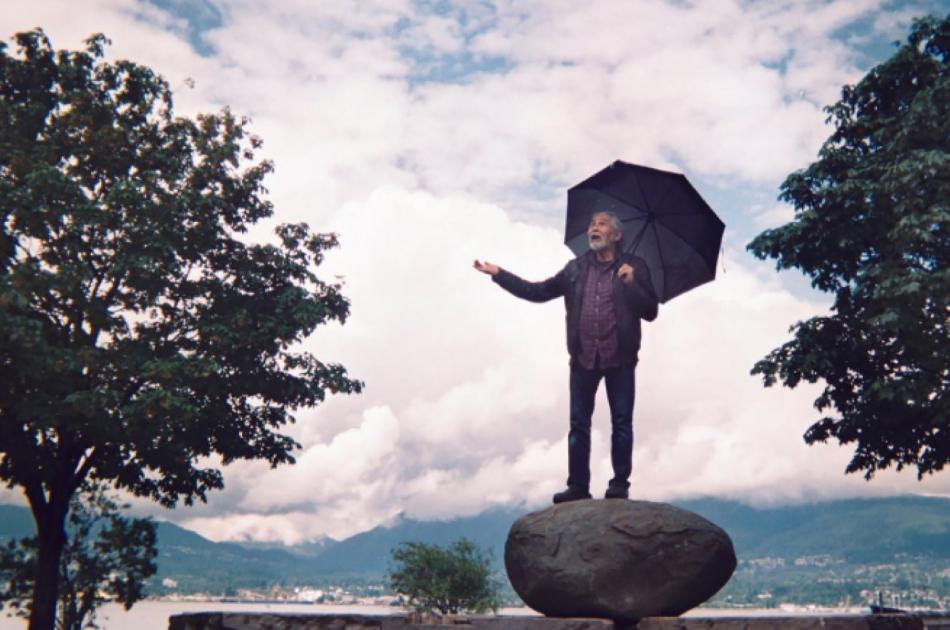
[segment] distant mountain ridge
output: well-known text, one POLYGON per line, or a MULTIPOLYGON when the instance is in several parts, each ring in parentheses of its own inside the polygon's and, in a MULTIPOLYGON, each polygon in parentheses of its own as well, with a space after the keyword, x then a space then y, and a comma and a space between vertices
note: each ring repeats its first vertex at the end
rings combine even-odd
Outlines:
POLYGON ((256 550, 283 550, 295 555, 306 558, 313 558, 325 552, 325 551, 340 542, 330 537, 324 537, 317 540, 293 545, 286 545, 280 542, 272 541, 235 541, 235 543, 247 549, 256 550))
MULTIPOLYGON (((503 549, 508 530, 525 509, 493 509, 475 516, 444 521, 422 521, 403 517, 386 526, 380 526, 340 541, 285 547, 268 544, 215 543, 195 533, 168 522, 158 521, 159 571, 154 583, 170 577, 181 591, 235 588, 267 588, 272 585, 329 584, 341 579, 378 583, 389 569, 390 549, 407 540, 446 544, 463 535, 492 552, 498 570, 503 570, 503 549)), ((674 503, 699 514, 724 528, 732 537, 740 560, 763 558, 794 558, 826 555, 854 564, 883 562, 900 555, 950 559, 950 499, 916 496, 873 499, 853 499, 769 508, 755 508, 736 502, 710 498, 674 503)), ((0 538, 25 536, 32 532, 32 518, 26 508, 0 504, 0 538)))
POLYGON ((421 521, 400 516, 394 523, 357 534, 334 545, 314 560, 324 574, 334 576, 361 575, 383 575, 388 569, 391 550, 403 541, 421 541, 433 544, 446 545, 460 537, 466 537, 481 547, 490 550, 498 567, 502 567, 504 542, 511 525, 525 510, 501 509, 495 508, 472 517, 460 518, 447 521, 421 521))
POLYGON ((867 563, 888 560, 899 554, 950 558, 950 499, 937 497, 901 496, 897 497, 837 500, 775 508, 754 508, 735 502, 707 499, 678 503, 683 507, 692 510, 723 527, 732 536, 739 558, 772 557, 794 558, 803 556, 830 555, 852 563, 867 563))

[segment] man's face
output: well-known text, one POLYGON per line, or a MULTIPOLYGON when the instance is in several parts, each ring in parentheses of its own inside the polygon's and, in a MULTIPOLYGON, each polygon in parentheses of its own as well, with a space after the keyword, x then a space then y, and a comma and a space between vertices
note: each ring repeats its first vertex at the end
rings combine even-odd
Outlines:
POLYGON ((588 227, 587 233, 590 248, 595 251, 599 251, 607 247, 615 245, 621 240, 621 233, 613 227, 613 223, 611 217, 605 214, 594 214, 588 227))

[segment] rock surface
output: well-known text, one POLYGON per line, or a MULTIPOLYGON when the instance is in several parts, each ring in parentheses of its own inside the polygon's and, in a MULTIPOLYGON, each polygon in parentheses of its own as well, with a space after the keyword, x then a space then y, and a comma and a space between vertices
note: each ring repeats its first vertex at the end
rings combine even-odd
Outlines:
POLYGON ((510 529, 505 549, 505 564, 512 586, 528 606, 546 615, 556 617, 601 617, 625 621, 655 616, 676 616, 706 601, 725 585, 736 567, 736 558, 731 540, 723 530, 694 513, 664 503, 618 500, 584 500, 556 505, 519 518, 510 529))

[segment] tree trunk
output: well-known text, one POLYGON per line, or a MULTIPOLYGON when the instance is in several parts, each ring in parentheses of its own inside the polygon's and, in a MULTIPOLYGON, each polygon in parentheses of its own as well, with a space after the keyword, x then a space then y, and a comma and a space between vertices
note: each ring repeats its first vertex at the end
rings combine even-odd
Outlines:
POLYGON ((38 544, 33 596, 28 630, 55 630, 56 612, 58 592, 60 558, 66 542, 65 523, 68 508, 49 505, 42 516, 34 513, 37 526, 37 536, 38 544))

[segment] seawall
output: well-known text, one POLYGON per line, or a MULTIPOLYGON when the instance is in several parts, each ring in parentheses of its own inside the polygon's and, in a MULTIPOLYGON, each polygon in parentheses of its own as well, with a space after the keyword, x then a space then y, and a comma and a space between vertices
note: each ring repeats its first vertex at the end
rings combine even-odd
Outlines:
POLYGON ((472 630, 616 630, 620 628, 632 630, 911 630, 950 629, 950 616, 903 614, 778 616, 768 617, 668 617, 644 618, 634 625, 621 625, 605 619, 579 618, 562 619, 524 616, 438 616, 413 614, 386 616, 360 615, 206 612, 174 615, 169 620, 169 630, 472 630))

